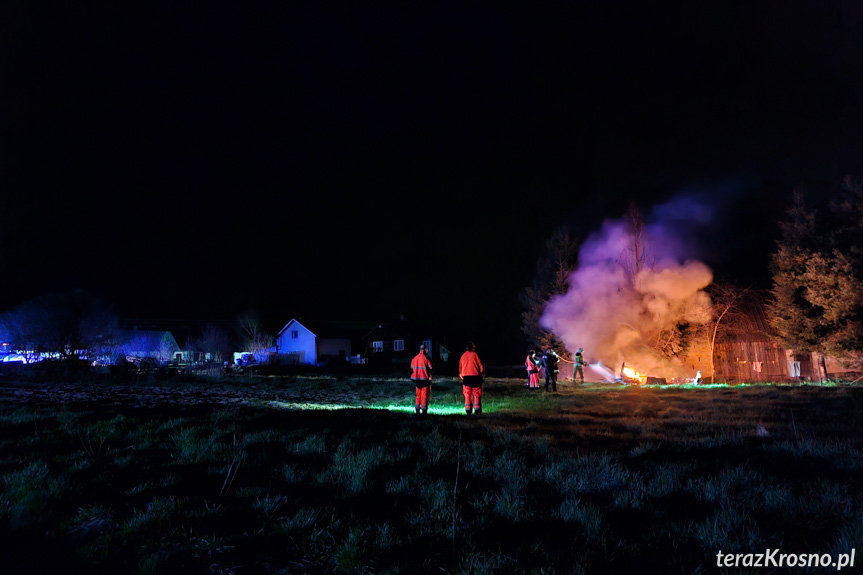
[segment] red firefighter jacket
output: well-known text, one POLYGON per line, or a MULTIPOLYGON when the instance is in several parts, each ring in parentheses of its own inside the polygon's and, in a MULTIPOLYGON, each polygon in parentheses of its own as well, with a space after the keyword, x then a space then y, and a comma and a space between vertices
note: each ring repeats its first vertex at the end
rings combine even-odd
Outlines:
POLYGON ((472 376, 483 375, 484 369, 479 357, 476 352, 470 351, 466 351, 461 357, 459 363, 459 377, 468 376, 472 376))
POLYGON ((431 375, 432 363, 424 353, 420 352, 411 360, 411 371, 412 369, 411 378, 413 380, 422 380, 426 381, 431 379, 431 375))

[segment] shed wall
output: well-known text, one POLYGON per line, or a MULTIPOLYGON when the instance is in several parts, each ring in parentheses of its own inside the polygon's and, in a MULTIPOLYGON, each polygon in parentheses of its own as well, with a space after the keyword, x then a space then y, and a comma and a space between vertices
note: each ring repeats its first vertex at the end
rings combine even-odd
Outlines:
MULTIPOLYGON (((780 349, 776 341, 737 341, 739 342, 717 343, 715 349, 716 382, 722 382, 735 383, 761 381, 785 381, 789 379, 789 373, 784 350, 780 349)), ((801 364, 801 371, 806 367, 801 364)))

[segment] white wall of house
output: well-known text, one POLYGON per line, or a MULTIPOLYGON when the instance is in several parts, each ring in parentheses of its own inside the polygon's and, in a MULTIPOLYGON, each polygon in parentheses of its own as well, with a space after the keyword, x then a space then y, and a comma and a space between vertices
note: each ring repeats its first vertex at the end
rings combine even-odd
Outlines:
POLYGON ((291 320, 280 332, 277 336, 276 343, 280 361, 286 356, 297 356, 297 363, 311 365, 317 364, 317 336, 311 332, 296 320, 291 320))

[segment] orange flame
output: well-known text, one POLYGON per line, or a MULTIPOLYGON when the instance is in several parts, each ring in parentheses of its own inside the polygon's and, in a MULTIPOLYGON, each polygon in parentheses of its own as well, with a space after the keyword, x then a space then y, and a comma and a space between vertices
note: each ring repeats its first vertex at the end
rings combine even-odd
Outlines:
POLYGON ((622 370, 623 374, 628 378, 632 380, 636 380, 640 383, 645 383, 647 378, 646 374, 643 374, 629 367, 624 366, 622 370))

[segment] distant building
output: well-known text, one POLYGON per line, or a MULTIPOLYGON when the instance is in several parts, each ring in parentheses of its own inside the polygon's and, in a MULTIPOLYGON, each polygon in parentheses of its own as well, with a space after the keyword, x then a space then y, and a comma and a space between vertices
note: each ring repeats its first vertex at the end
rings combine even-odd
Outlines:
MULTIPOLYGON (((770 327, 765 301, 767 297, 764 293, 752 292, 740 302, 728 323, 720 332, 713 348, 714 381, 732 383, 755 382, 789 382, 802 380, 820 382, 835 378, 846 378, 857 373, 853 370, 844 366, 837 358, 823 355, 816 352, 802 352, 784 348, 770 327)), ((693 363, 693 368, 698 367, 707 378, 711 368, 704 366, 703 360, 710 357, 710 342, 699 342, 684 361, 693 363)))
POLYGON ((445 339, 431 329, 421 325, 401 320, 397 322, 381 323, 371 329, 362 338, 363 353, 375 362, 408 363, 417 353, 421 344, 425 345, 432 361, 445 364, 450 361, 451 352, 445 344, 445 339))
POLYGON ((763 299, 759 294, 752 294, 740 303, 729 326, 720 333, 716 340, 713 352, 713 359, 716 372, 714 381, 733 383, 768 381, 787 381, 795 378, 789 372, 784 351, 770 328, 763 299))
POLYGON ((321 320, 303 320, 291 319, 276 335, 276 352, 277 362, 282 365, 319 365, 327 363, 351 363, 354 350, 354 341, 358 339, 358 335, 368 329, 369 324, 364 322, 345 322, 321 320))

